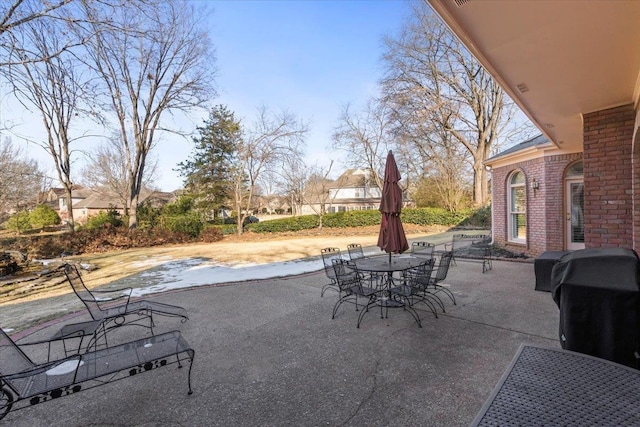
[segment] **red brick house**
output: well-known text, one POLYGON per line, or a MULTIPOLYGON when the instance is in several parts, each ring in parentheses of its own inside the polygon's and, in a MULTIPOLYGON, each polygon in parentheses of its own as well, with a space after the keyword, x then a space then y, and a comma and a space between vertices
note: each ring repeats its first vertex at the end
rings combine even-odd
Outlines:
POLYGON ((560 250, 605 247, 625 247, 640 250, 640 35, 640 1, 556 1, 542 2, 530 0, 507 2, 500 0, 426 0, 539 129, 543 136, 527 141, 490 159, 486 165, 492 168, 493 234, 496 242, 535 256, 546 250, 560 250))

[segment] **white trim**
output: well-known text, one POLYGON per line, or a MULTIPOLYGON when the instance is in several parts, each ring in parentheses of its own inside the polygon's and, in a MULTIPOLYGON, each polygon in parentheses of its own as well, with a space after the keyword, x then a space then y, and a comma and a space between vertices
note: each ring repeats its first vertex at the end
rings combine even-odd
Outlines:
POLYGON ((514 243, 523 244, 527 242, 526 236, 528 232, 527 203, 527 198, 528 194, 527 189, 526 180, 526 176, 522 170, 518 169, 508 175, 507 202, 507 241, 514 243), (520 211, 516 212, 512 211, 513 199, 512 200, 513 188, 524 188, 525 198, 524 211, 520 211), (524 214, 526 223, 525 234, 525 238, 514 237, 514 215, 521 215, 524 214), (512 184, 513 177, 519 173, 521 173, 525 180, 520 184, 512 184))

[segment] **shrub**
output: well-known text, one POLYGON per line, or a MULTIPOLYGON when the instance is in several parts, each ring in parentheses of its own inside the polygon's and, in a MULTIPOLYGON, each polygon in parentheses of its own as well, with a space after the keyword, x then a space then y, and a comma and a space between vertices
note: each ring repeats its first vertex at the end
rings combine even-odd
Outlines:
POLYGON ((440 208, 417 208, 415 209, 406 209, 402 211, 401 216, 403 222, 408 223, 422 225, 439 225, 448 226, 460 224, 469 219, 469 211, 459 212, 453 212, 440 208))
POLYGON ((317 228, 319 225, 319 221, 317 215, 307 215, 305 216, 301 216, 261 222, 247 225, 246 228, 259 233, 296 231, 317 228))
POLYGON ((99 229, 104 227, 108 224, 113 227, 121 227, 123 223, 120 213, 114 209, 110 209, 109 211, 101 211, 96 215, 90 216, 87 221, 83 228, 88 230, 92 230, 99 229))
POLYGON ((29 218, 31 226, 36 229, 42 229, 46 227, 58 224, 61 222, 60 218, 56 212, 50 206, 43 204, 37 206, 34 210, 29 213, 29 218))
POLYGON ((170 231, 183 233, 192 238, 197 238, 206 225, 201 216, 195 213, 186 213, 188 214, 176 215, 162 215, 161 220, 162 227, 170 231))
POLYGON ((186 214, 191 212, 194 208, 194 201, 193 197, 189 196, 182 196, 172 203, 165 205, 163 209, 163 215, 170 216, 177 216, 186 214))
POLYGON ((323 226, 331 228, 342 228, 364 226, 368 226, 380 224, 381 220, 381 213, 377 210, 365 210, 363 211, 353 211, 328 214, 323 216, 323 226))
POLYGON ((20 211, 9 218, 5 223, 5 227, 9 230, 16 232, 18 234, 31 230, 30 214, 26 211, 20 211))
MULTIPOLYGON (((136 211, 137 221, 137 229, 147 230, 152 228, 156 226, 161 215, 163 211, 159 208, 155 208, 144 203, 138 207, 136 211)), ((128 220, 125 222, 128 223, 128 220)))
POLYGON ((198 240, 205 243, 210 243, 222 240, 223 238, 223 234, 222 230, 218 227, 206 227, 200 234, 198 237, 198 240))
POLYGON ((472 211, 468 220, 468 225, 481 228, 491 228, 492 223, 491 212, 491 206, 485 206, 472 211))

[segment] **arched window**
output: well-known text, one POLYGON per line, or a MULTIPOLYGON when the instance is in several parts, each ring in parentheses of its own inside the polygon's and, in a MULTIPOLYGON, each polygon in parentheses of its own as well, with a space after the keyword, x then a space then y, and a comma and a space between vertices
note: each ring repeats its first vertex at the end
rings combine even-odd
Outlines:
POLYGON ((583 163, 582 161, 578 161, 572 165, 567 169, 566 176, 567 178, 582 177, 583 175, 583 163))
POLYGON ((515 242, 522 243, 526 242, 527 229, 526 208, 526 193, 525 176, 520 170, 511 175, 509 180, 508 203, 509 208, 508 221, 508 240, 515 242))

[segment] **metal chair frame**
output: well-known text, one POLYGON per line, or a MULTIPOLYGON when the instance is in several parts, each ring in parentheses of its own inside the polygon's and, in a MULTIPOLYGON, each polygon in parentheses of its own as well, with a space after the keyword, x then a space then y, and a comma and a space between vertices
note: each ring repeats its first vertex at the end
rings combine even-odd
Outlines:
MULTIPOLYGON (((131 296, 133 289, 129 287, 104 291, 88 290, 76 266, 71 264, 65 264, 64 271, 66 276, 75 293, 86 307, 93 320, 102 322, 93 333, 92 343, 95 344, 100 338, 104 338, 106 347, 106 332, 113 328, 125 325, 141 326, 150 329, 153 335, 154 320, 153 315, 160 315, 180 318, 183 324, 189 319, 186 310, 182 307, 142 299, 132 301, 131 296)), ((66 335, 65 331, 60 331, 60 335, 66 335)))
POLYGON ((411 254, 415 256, 429 259, 433 259, 435 250, 435 245, 429 242, 423 241, 417 241, 412 243, 411 250, 411 254))
POLYGON ((356 259, 363 258, 364 254, 363 249, 361 245, 356 243, 351 244, 347 245, 347 248, 350 260, 352 260, 352 261, 356 259))
POLYGON ((329 283, 324 285, 321 290, 321 296, 322 298, 327 290, 332 290, 338 292, 340 295, 340 289, 336 281, 334 268, 333 267, 332 260, 338 258, 342 258, 341 252, 339 248, 332 247, 329 247, 321 249, 321 254, 323 262, 326 277, 329 279, 329 283))
POLYGON ((176 364, 182 368, 182 361, 189 361, 188 380, 188 394, 192 394, 191 381, 191 370, 195 352, 187 343, 177 330, 128 342, 107 348, 75 355, 57 360, 40 364, 34 363, 21 348, 35 343, 26 344, 19 346, 0 328, 0 413, 0 420, 13 409, 18 410, 28 406, 46 402, 62 397, 169 365, 176 364))
POLYGON ((439 300, 439 304, 444 312, 444 306, 437 294, 441 292, 448 296, 455 306, 456 304, 457 306, 455 297, 452 291, 439 283, 446 279, 453 256, 453 251, 449 251, 442 254, 439 261, 438 266, 435 270, 435 274, 430 277, 429 286, 424 290, 439 300))
POLYGON ((425 291, 429 285, 430 277, 433 270, 434 263, 434 259, 430 259, 418 266, 408 270, 403 273, 403 280, 402 284, 389 290, 392 297, 401 299, 404 303, 409 311, 413 314, 420 328, 421 324, 420 318, 415 308, 418 303, 423 303, 437 319, 439 317, 434 302, 440 306, 444 310, 439 300, 425 291))
POLYGON ((363 277, 358 271, 355 265, 348 260, 340 259, 334 259, 332 262, 335 273, 336 281, 340 289, 341 296, 334 306, 332 314, 332 319, 334 319, 337 312, 342 303, 347 301, 354 303, 356 307, 356 311, 360 311, 357 324, 358 329, 363 317, 368 312, 370 307, 376 303, 378 291, 371 287, 363 286, 363 277), (358 298, 366 298, 367 300, 361 311, 359 309, 358 298))

